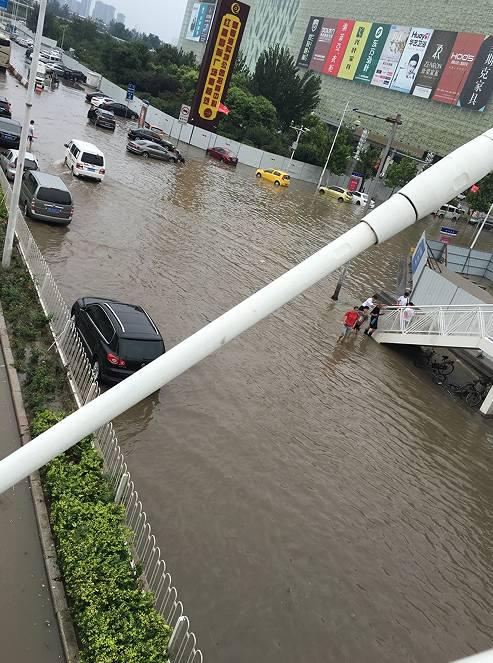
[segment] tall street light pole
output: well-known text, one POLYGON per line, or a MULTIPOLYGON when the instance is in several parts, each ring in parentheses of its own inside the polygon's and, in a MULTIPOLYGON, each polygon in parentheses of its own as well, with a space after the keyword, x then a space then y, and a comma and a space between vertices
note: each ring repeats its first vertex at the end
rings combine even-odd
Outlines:
POLYGON ((3 250, 2 263, 2 268, 10 268, 12 249, 15 232, 16 219, 19 211, 19 198, 23 172, 29 125, 34 94, 35 79, 37 73, 46 8, 47 0, 40 0, 38 19, 32 56, 32 62, 30 70, 26 98, 24 117, 20 140, 13 190, 10 203, 7 227, 3 250))
POLYGON ((333 151, 336 142, 346 114, 348 110, 349 106, 349 102, 348 100, 341 116, 340 121, 333 139, 328 155, 319 180, 317 186, 317 191, 319 190, 328 167, 329 161, 333 151))
MULTIPOLYGON (((402 124, 401 114, 398 114, 394 117, 386 117, 375 114, 365 112, 358 109, 353 109, 356 113, 383 120, 393 125, 393 126, 380 160, 379 168, 368 193, 367 201, 363 213, 364 217, 367 213, 369 208, 381 173, 395 137, 397 127, 402 124)), ((339 297, 339 294, 345 279, 350 262, 347 262, 344 266, 339 278, 334 292, 330 299, 337 301, 339 297)))

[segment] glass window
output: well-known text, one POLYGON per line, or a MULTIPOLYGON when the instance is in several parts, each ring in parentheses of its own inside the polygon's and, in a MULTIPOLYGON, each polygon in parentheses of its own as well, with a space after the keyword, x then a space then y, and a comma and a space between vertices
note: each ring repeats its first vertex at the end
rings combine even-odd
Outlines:
POLYGON ((85 151, 82 155, 81 160, 83 163, 92 165, 101 166, 101 168, 104 164, 104 161, 102 156, 101 155, 97 155, 86 152, 85 151))
POLYGON ((2 38, 0 38, 0 46, 5 47, 10 47, 10 40, 2 38))
POLYGON ((47 202, 56 204, 60 204, 71 205, 72 201, 70 193, 66 191, 60 189, 48 187, 40 187, 36 197, 43 202, 47 202))
POLYGON ((275 176, 279 176, 282 174, 278 171, 274 171, 273 175, 274 174, 275 176))
POLYGON ((162 341, 154 340, 140 340, 123 338, 119 340, 118 355, 123 359, 132 361, 150 361, 157 358, 162 354, 164 349, 162 341))
POLYGON ((113 327, 111 323, 103 309, 99 305, 96 305, 88 307, 88 315, 92 320, 107 342, 108 343, 110 342, 112 337, 113 337, 114 331, 113 327))
POLYGON ((20 127, 14 124, 11 124, 8 122, 0 120, 0 131, 4 132, 9 133, 20 136, 20 127))
POLYGON ((72 154, 76 157, 79 152, 78 147, 77 149, 76 145, 72 145, 72 146, 71 150, 70 150, 72 154))

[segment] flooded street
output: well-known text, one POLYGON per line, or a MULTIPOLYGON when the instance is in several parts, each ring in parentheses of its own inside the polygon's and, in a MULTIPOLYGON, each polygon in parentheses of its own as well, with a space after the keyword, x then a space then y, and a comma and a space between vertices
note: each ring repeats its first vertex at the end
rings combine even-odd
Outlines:
MULTIPOLYGON (((398 260, 420 236, 426 226, 424 222, 354 260, 339 302, 331 302, 336 273, 121 417, 117 423, 118 436, 157 539, 207 661, 217 663, 292 663, 430 661, 445 662, 492 646, 492 578, 493 498, 490 470, 493 460, 492 426, 434 384, 405 355, 361 337, 336 346, 343 312, 383 287, 394 289, 398 260)), ((358 208, 314 197, 314 186, 294 180, 286 191, 255 179, 254 170, 240 164, 235 170, 206 158, 203 152, 184 146, 185 167, 145 160, 125 152, 126 133, 132 124, 119 120, 114 135, 88 124, 83 92, 62 86, 55 92, 46 91, 34 101, 35 150, 43 170, 63 176, 75 199, 74 221, 67 229, 30 222, 30 226, 68 304, 83 295, 101 295, 143 305, 157 323, 169 348, 317 250, 358 221, 358 208), (74 179, 63 164, 64 144, 74 137, 95 143, 105 152, 107 177, 101 185, 74 179)), ((22 119, 25 91, 11 76, 0 80, 0 87, 13 106, 13 118, 22 119)), ((471 228, 463 229, 458 244, 473 234, 471 228)), ((482 246, 492 243, 488 232, 482 246)), ((436 223, 429 233, 437 238, 436 223)))

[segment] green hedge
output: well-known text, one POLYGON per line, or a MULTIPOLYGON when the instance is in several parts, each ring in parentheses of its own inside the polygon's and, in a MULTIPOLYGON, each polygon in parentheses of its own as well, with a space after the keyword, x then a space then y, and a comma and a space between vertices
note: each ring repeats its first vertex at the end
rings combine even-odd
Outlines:
MULTIPOLYGON (((102 458, 91 444, 91 437, 88 437, 49 463, 42 471, 43 486, 49 502, 51 524, 56 543, 58 557, 72 614, 82 649, 81 663, 161 663, 168 660, 166 655, 171 629, 153 607, 153 595, 141 589, 139 582, 139 570, 133 566, 129 546, 132 534, 124 525, 124 507, 113 502, 113 492, 103 473, 102 458)), ((65 415, 44 410, 37 415, 30 426, 35 437, 62 419, 65 415)))

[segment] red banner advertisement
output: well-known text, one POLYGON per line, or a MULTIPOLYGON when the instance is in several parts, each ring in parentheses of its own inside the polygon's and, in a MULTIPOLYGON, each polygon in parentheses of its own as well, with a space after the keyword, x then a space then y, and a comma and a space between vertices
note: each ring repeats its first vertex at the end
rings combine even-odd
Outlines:
POLYGON ((443 103, 456 105, 470 73, 485 36, 474 33, 459 33, 453 47, 444 70, 432 99, 443 103))
POLYGON ((490 35, 484 39, 468 78, 460 96, 458 104, 461 107, 479 111, 484 111, 493 91, 493 36, 490 35))
POLYGON ((338 23, 332 42, 331 46, 323 67, 322 73, 333 76, 337 76, 345 54, 345 52, 354 26, 355 20, 341 19, 338 23))
POLYGON ((189 122, 199 127, 213 132, 217 131, 219 116, 219 106, 226 97, 231 77, 243 34, 250 8, 247 4, 233 0, 219 0, 216 10, 200 71, 192 106, 189 122))
POLYGON ((316 72, 321 73, 333 40, 338 24, 338 19, 325 18, 322 25, 313 53, 309 68, 310 69, 316 72))

